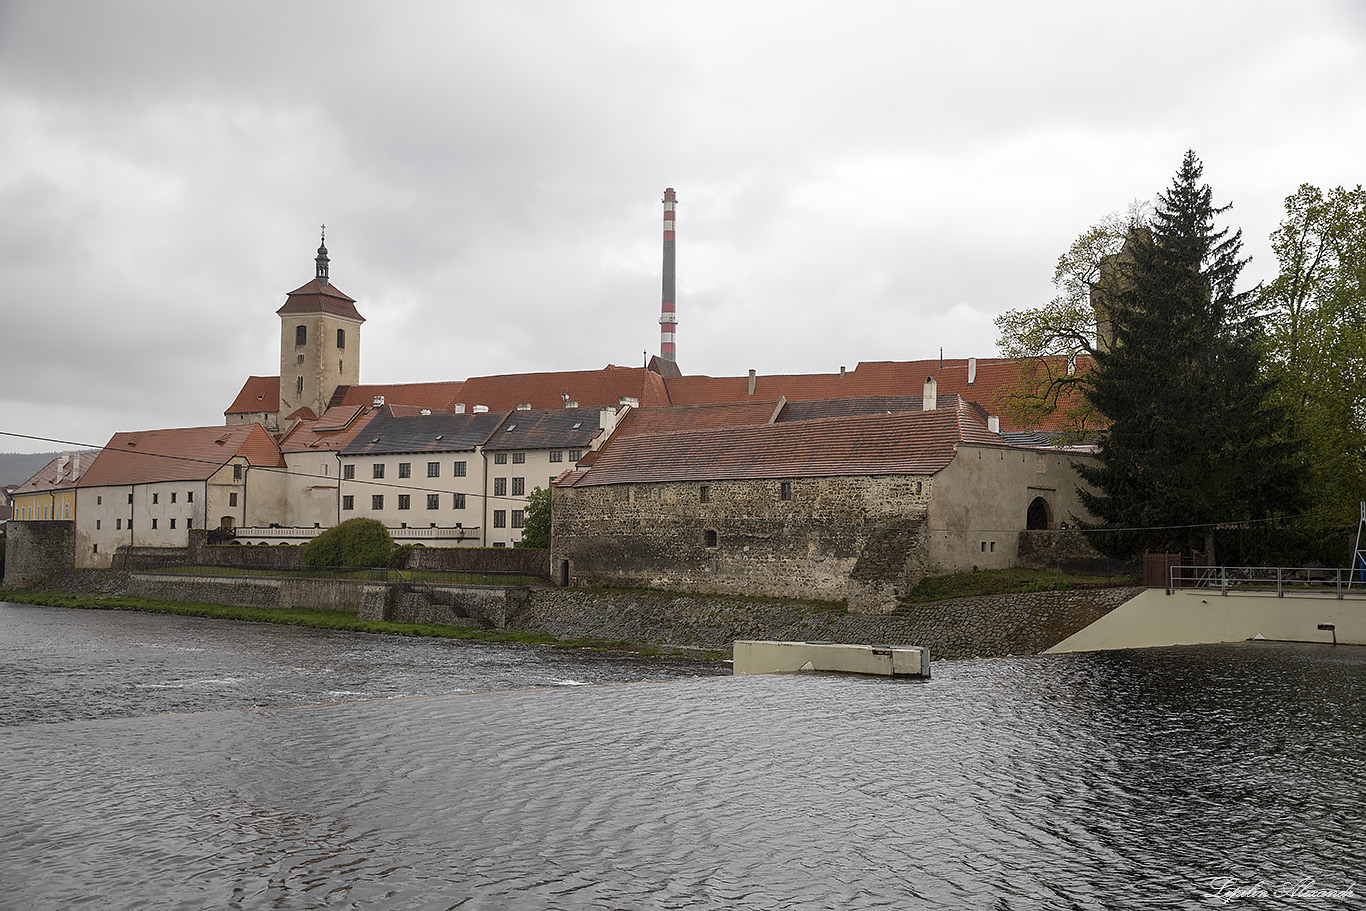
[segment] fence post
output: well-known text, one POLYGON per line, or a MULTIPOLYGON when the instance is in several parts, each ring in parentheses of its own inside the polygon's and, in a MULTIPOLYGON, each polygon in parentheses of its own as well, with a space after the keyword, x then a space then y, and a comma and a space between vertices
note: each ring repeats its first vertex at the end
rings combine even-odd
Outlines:
POLYGON ((1283 568, 1279 567, 1277 569, 1277 576, 1276 580, 1277 586, 1277 594, 1278 598, 1282 598, 1284 596, 1282 578, 1283 568))

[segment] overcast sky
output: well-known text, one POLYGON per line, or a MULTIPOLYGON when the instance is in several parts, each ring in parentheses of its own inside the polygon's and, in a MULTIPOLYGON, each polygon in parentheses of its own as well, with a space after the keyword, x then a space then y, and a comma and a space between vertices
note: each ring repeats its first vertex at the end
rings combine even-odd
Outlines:
MULTIPOLYGON (((678 189, 678 360, 685 374, 825 373, 866 361, 996 355, 995 315, 1050 300, 1052 267, 1074 237, 1102 216, 1167 187, 1188 147, 1202 157, 1217 202, 1233 202, 1227 223, 1243 229, 1251 283, 1275 274, 1268 238, 1296 186, 1361 184, 1366 136, 1366 4, 1347 2, 792 2, 577 2, 227 3, 0 0, 0 328, 6 361, 0 386, 0 431, 100 445, 114 432, 219 423, 246 376, 278 374, 279 305, 312 276, 319 225, 326 222, 333 281, 363 313, 362 383, 455 380, 489 374, 636 365, 658 351, 662 190, 678 189)), ((0 451, 42 451, 62 446, 0 435, 0 451)))

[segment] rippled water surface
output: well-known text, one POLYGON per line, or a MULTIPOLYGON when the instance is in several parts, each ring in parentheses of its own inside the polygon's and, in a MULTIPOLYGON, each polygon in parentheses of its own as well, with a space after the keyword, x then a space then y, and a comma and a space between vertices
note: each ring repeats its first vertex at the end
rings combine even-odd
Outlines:
MULTIPOLYGON (((142 676, 185 681, 213 678, 214 656, 249 647, 233 625, 150 616, 0 607, 6 726, 0 735, 0 907, 198 908, 1030 908, 1361 907, 1366 893, 1366 654, 1361 649, 1261 644, 937 663, 929 683, 832 676, 692 677, 702 669, 645 662, 595 678, 603 681, 670 675, 673 680, 509 690, 591 675, 561 668, 546 649, 492 649, 504 657, 451 657, 435 642, 385 643, 367 664, 396 659, 400 678, 433 663, 468 661, 458 690, 501 690, 441 696, 159 714, 112 710, 124 695, 142 707, 136 688, 105 692, 90 654, 92 636, 127 652, 105 655, 111 681, 142 676), (87 691, 116 718, 48 723, 18 721, 35 701, 52 717, 89 717, 60 709, 87 691), (48 658, 29 663, 21 636, 31 617, 49 624, 48 658), (205 647, 180 666, 152 657, 198 640, 205 647), (90 629, 128 619, 134 645, 120 632, 90 629), (1307 880, 1334 895, 1290 895, 1307 880), (480 660, 489 662, 493 686, 478 685, 480 660), (1263 889, 1265 896, 1236 897, 1238 889, 1263 889)), ((297 672, 375 638, 328 635, 312 656, 298 643, 287 648, 297 672)), ((260 627, 260 664, 281 667, 271 644, 280 630, 260 627)), ((316 668, 303 675, 342 692, 348 687, 316 668)))

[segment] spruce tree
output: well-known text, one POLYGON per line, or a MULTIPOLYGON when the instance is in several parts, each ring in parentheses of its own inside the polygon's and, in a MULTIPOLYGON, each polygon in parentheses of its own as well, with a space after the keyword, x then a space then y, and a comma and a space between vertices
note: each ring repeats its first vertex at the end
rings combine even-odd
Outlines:
POLYGON ((1204 551, 1214 560, 1214 528, 1294 511, 1299 493, 1294 451, 1286 436, 1284 414, 1270 400, 1271 386, 1260 370, 1252 292, 1236 291, 1237 280, 1248 260, 1240 258, 1242 232, 1215 231, 1214 218, 1229 207, 1214 208, 1210 187, 1200 182, 1204 168, 1194 153, 1188 151, 1168 193, 1160 195, 1151 223, 1131 236, 1132 256, 1108 300, 1115 342, 1109 350, 1099 351, 1087 391, 1090 402, 1110 423, 1099 445, 1098 464, 1077 466, 1092 490, 1080 490, 1082 503, 1099 522, 1083 523, 1095 547, 1114 557, 1130 557, 1141 551, 1204 551))

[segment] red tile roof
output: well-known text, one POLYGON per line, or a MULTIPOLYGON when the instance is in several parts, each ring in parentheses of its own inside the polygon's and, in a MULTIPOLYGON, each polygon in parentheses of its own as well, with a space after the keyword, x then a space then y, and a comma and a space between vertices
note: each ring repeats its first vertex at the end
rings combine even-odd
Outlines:
POLYGON ((325 313, 364 322, 364 319, 354 307, 355 301, 331 284, 325 284, 317 278, 288 293, 286 302, 276 313, 280 315, 325 313))
POLYGON ((380 409, 357 406, 341 406, 327 410, 321 418, 315 421, 303 421, 287 433, 280 442, 280 449, 285 453, 316 451, 339 451, 364 429, 371 419, 380 409))
POLYGON ((82 473, 87 472, 91 467, 98 453, 87 451, 54 458, 30 478, 13 489, 10 495, 15 496, 39 492, 45 492, 75 487, 82 473))
POLYGON ((781 400, 769 400, 729 403, 632 409, 619 425, 612 439, 628 436, 772 423, 780 408, 781 400))
POLYGON ((557 480, 557 486, 584 487, 626 483, 907 474, 932 474, 950 464, 959 442, 1002 444, 999 436, 984 429, 966 407, 922 412, 846 417, 627 437, 601 450, 590 469, 576 471, 557 480))
POLYGON ((444 411, 463 385, 459 382, 434 382, 428 383, 340 386, 335 390, 328 408, 340 406, 371 406, 376 397, 383 396, 385 404, 398 404, 444 411))
MULTIPOLYGON (((664 379, 671 404, 680 405, 745 401, 749 399, 775 399, 781 395, 791 402, 871 396, 920 396, 927 377, 935 377, 937 396, 955 394, 980 403, 990 413, 1001 415, 1010 394, 1020 387, 1023 360, 1007 358, 982 358, 977 360, 973 384, 968 384, 968 359, 938 359, 904 362, 864 362, 844 374, 756 375, 754 394, 749 394, 749 376, 727 377, 688 376, 664 379)), ((1056 429, 1055 418, 1028 429, 1056 429)), ((1019 430, 1008 418, 1002 415, 1002 429, 1019 430)), ((1091 360, 1083 358, 1076 363, 1079 371, 1089 369, 1091 360)), ((1063 358, 1055 358, 1055 367, 1061 367, 1063 358)))
POLYGON ((115 434, 77 483, 81 488, 182 480, 205 480, 236 456, 245 457, 251 466, 284 467, 278 445, 260 424, 172 429, 115 434))
POLYGON ((624 396, 636 399, 641 407, 669 405, 663 378, 642 367, 623 367, 609 365, 600 370, 533 373, 469 378, 463 384, 458 396, 451 403, 461 402, 472 408, 476 404, 487 405, 492 411, 514 409, 520 404, 530 404, 532 409, 562 408, 566 397, 584 407, 616 406, 624 396))
POLYGON ((224 414, 237 414, 263 412, 279 412, 279 376, 266 377, 250 376, 233 402, 224 414))

